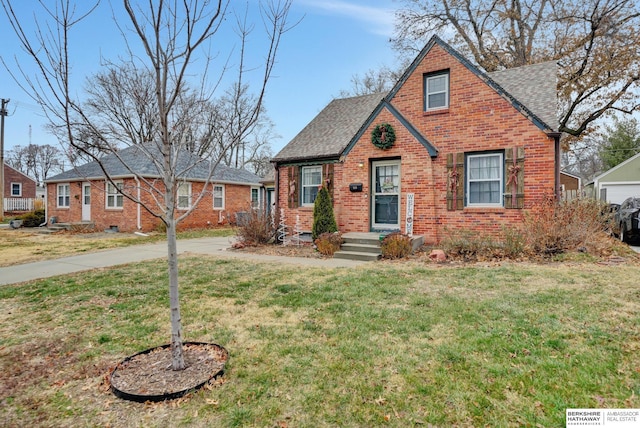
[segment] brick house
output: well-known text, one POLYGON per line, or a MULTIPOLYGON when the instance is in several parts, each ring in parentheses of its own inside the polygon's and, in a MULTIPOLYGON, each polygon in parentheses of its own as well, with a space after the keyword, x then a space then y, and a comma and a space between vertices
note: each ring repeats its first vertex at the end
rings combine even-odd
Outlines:
POLYGON ((556 63, 550 62, 486 74, 437 37, 433 36, 389 93, 333 100, 288 144, 274 158, 279 209, 284 209, 285 219, 299 217, 304 230, 311 231, 314 200, 320 185, 327 185, 332 196, 338 228, 342 232, 377 232, 394 231, 423 236, 427 243, 438 243, 448 230, 462 229, 498 233, 503 225, 521 223, 524 210, 542 197, 559 189, 559 134, 556 113, 556 63))
POLYGON ((33 210, 36 197, 37 184, 35 180, 5 163, 4 166, 4 212, 23 212, 33 210))
MULTIPOLYGON (((111 154, 101 158, 102 164, 114 183, 108 182, 99 164, 94 161, 64 172, 46 180, 47 219, 54 217, 57 223, 93 223, 97 230, 117 228, 120 232, 153 231, 160 226, 161 221, 140 205, 127 198, 127 194, 143 201, 149 206, 155 207, 154 199, 162 201, 164 197, 164 189, 161 176, 154 165, 138 146, 132 146, 118 152, 118 156, 111 154)), ((261 186, 259 177, 245 170, 232 168, 222 165, 217 165, 210 180, 206 183, 209 172, 210 163, 184 152, 180 155, 177 170, 188 170, 181 179, 177 192, 178 207, 176 217, 187 210, 200 194, 204 192, 203 198, 193 211, 177 225, 179 229, 210 228, 236 222, 237 214, 259 206, 261 198, 261 186)), ((144 145, 150 149, 153 157, 154 146, 144 145)))

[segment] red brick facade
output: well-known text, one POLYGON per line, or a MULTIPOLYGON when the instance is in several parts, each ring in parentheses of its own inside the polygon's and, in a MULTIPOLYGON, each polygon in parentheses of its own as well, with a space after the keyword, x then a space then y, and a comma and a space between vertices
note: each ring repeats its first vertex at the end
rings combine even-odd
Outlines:
POLYGON ((4 198, 30 198, 32 199, 36 197, 36 182, 31 178, 23 174, 11 167, 5 164, 4 167, 4 198), (13 195, 12 192, 13 184, 19 184, 21 195, 13 195))
MULTIPOLYGON (((333 199, 336 218, 340 232, 367 232, 371 230, 372 162, 387 159, 400 160, 400 200, 398 212, 401 232, 405 232, 407 194, 414 193, 413 235, 424 235, 425 241, 435 243, 442 240, 447 230, 461 229, 497 233, 503 225, 516 224, 522 221, 523 209, 502 207, 482 208, 461 207, 456 210, 448 210, 447 199, 449 174, 447 168, 447 155, 494 152, 506 153, 516 148, 524 149, 523 188, 525 209, 555 190, 555 151, 554 140, 516 109, 514 105, 443 48, 435 45, 407 78, 389 102, 438 152, 432 159, 427 149, 388 108, 383 107, 358 140, 333 167, 333 199), (449 107, 429 114, 424 108, 424 74, 449 71, 449 107), (390 123, 395 130, 396 140, 393 148, 382 150, 373 145, 371 139, 372 130, 381 123, 390 123), (362 192, 350 192, 349 183, 363 183, 362 192)), ((313 207, 289 208, 288 200, 290 168, 284 165, 278 169, 279 208, 283 208, 289 225, 299 215, 303 230, 311 230, 313 207)), ((505 193, 512 184, 505 170, 505 193)))
MULTIPOLYGON (((160 225, 161 221, 141 206, 126 198, 123 199, 121 208, 111 208, 107 207, 106 185, 104 180, 94 180, 89 182, 75 181, 67 183, 47 183, 47 218, 56 217, 57 223, 75 223, 87 220, 92 222, 97 230, 107 229, 116 226, 120 232, 129 232, 140 231, 147 232, 157 230, 160 225), (90 183, 91 187, 90 196, 90 212, 87 219, 83 219, 83 183, 90 183), (58 207, 58 189, 59 185, 69 185, 69 207, 58 207)), ((245 185, 215 183, 224 188, 224 205, 223 209, 213 208, 212 183, 208 186, 206 191, 196 208, 184 219, 178 224, 178 229, 213 228, 236 222, 236 213, 248 210, 251 203, 251 186, 245 185)), ((138 189, 135 180, 130 178, 122 180, 124 193, 130 193, 137 197, 138 189)), ((194 202, 203 189, 203 182, 191 182, 191 198, 194 202)), ((146 205, 158 211, 150 193, 141 189, 140 196, 146 205)), ((176 216, 183 214, 184 210, 176 210, 176 216)), ((157 188, 161 193, 163 188, 157 188)))

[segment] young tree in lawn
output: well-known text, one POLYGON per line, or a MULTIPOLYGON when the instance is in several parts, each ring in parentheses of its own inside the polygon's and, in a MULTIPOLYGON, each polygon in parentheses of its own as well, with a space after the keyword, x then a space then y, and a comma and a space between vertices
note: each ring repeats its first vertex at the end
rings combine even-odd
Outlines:
POLYGON ((235 23, 240 46, 235 78, 236 84, 243 88, 248 70, 259 76, 251 107, 251 118, 243 126, 250 127, 259 118, 267 84, 270 79, 282 36, 290 27, 287 22, 291 0, 270 0, 259 4, 267 40, 261 66, 246 63, 246 41, 253 28, 247 22, 247 12, 235 16, 229 8, 229 2, 188 0, 180 1, 142 1, 122 0, 121 7, 113 3, 117 33, 123 37, 127 52, 118 63, 106 60, 106 78, 116 76, 114 89, 137 91, 143 88, 117 88, 128 83, 127 75, 148 78, 150 92, 133 93, 141 101, 120 111, 122 121, 150 121, 141 135, 135 127, 119 126, 130 131, 127 139, 105 124, 105 118, 90 105, 90 97, 81 98, 71 72, 73 61, 73 30, 99 8, 99 2, 92 5, 76 4, 69 0, 61 0, 53 6, 41 1, 42 12, 19 18, 11 0, 0 0, 13 29, 27 54, 34 60, 38 73, 34 76, 19 64, 20 76, 13 76, 43 109, 61 142, 86 157, 99 163, 111 184, 117 187, 101 161, 105 149, 122 162, 118 154, 123 145, 135 145, 162 178, 154 182, 139 175, 140 187, 133 189, 119 189, 122 194, 156 216, 166 225, 170 300, 172 365, 174 371, 185 368, 178 287, 177 224, 195 208, 206 192, 200 193, 191 203, 189 209, 177 212, 178 190, 191 170, 207 168, 209 178, 204 185, 206 189, 221 157, 204 162, 188 150, 191 137, 202 128, 198 107, 212 102, 218 84, 231 67, 231 57, 210 54, 212 47, 222 50, 230 45, 229 35, 221 30, 230 23, 235 23), (37 21, 34 34, 27 34, 25 23, 34 16, 49 20, 37 21), (153 194, 155 203, 148 203, 138 198, 139 190, 153 194), (211 80, 209 74, 221 56, 220 73, 211 80), (140 103, 146 103, 147 111, 139 112, 140 103), (202 76, 194 82, 192 76, 202 76), (85 13, 77 14, 84 7, 85 13))

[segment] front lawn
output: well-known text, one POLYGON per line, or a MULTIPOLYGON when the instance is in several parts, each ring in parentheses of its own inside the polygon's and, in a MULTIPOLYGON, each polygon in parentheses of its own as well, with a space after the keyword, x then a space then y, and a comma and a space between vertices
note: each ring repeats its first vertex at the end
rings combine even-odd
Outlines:
POLYGON ((178 401, 145 405, 120 400, 108 392, 107 372, 125 356, 169 341, 169 318, 165 260, 77 274, 0 288, 0 418, 6 426, 370 427, 375 426, 564 426, 565 408, 640 408, 640 291, 637 286, 640 269, 634 265, 607 266, 590 264, 539 265, 506 263, 501 265, 444 267, 415 263, 377 263, 354 269, 309 269, 200 257, 181 258, 181 298, 185 340, 218 342, 231 352, 226 374, 219 383, 178 401))
MULTIPOLYGON (((56 258, 109 249, 164 241, 167 235, 157 232, 141 235, 130 233, 80 233, 60 232, 47 235, 39 233, 38 228, 22 228, 17 230, 6 228, 0 228, 0 267, 56 258)), ((216 229, 185 231, 178 233, 178 239, 225 236, 234 236, 234 230, 230 227, 216 229)))

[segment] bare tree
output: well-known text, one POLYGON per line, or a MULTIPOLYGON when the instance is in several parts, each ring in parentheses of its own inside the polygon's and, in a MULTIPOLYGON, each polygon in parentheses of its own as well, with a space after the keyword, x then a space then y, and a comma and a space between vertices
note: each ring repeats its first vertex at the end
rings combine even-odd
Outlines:
POLYGON ((49 145, 44 145, 30 144, 26 146, 16 146, 8 152, 7 163, 17 170, 35 179, 38 184, 40 184, 53 174, 61 172, 63 164, 63 157, 61 151, 56 147, 49 145))
MULTIPOLYGON (((204 163, 187 151, 192 128, 182 122, 191 120, 180 107, 180 98, 189 92, 194 100, 205 103, 212 100, 216 86, 208 83, 210 70, 216 61, 210 50, 217 42, 221 48, 229 45, 228 35, 219 34, 222 26, 231 21, 227 3, 221 0, 200 2, 196 0, 141 2, 122 0, 124 19, 115 20, 129 53, 120 63, 106 62, 111 69, 104 77, 110 78, 112 72, 129 68, 150 76, 152 95, 150 99, 153 125, 150 135, 135 134, 135 125, 129 140, 112 141, 113 135, 104 128, 104 119, 75 95, 71 70, 73 59, 70 55, 73 29, 84 18, 95 11, 99 4, 87 6, 84 14, 76 14, 79 6, 68 0, 59 0, 53 8, 42 2, 43 13, 33 15, 49 17, 51 21, 37 22, 35 34, 26 34, 23 24, 27 18, 17 16, 10 0, 1 0, 8 18, 24 49, 34 61, 39 72, 36 78, 21 68, 23 86, 44 109, 55 129, 66 133, 66 139, 58 132, 61 141, 100 164, 108 180, 117 187, 108 174, 100 156, 87 149, 87 142, 77 138, 77 130, 85 130, 95 144, 104 145, 122 162, 118 149, 122 144, 136 145, 163 178, 155 182, 139 174, 140 187, 135 189, 121 189, 122 194, 162 220, 166 226, 167 236, 171 331, 172 368, 177 371, 185 368, 179 298, 176 224, 190 214, 200 201, 204 192, 193 201, 190 209, 176 215, 178 187, 193 168, 208 168, 207 187, 220 158, 204 163), (148 203, 137 196, 140 189, 151 195, 156 204, 148 203), (189 91, 191 75, 201 75, 202 79, 189 91), (139 145, 141 139, 150 141, 139 145)), ((261 112, 266 86, 271 76, 282 35, 290 28, 287 21, 291 0, 271 0, 259 4, 267 40, 261 67, 245 64, 245 47, 250 28, 246 19, 236 19, 240 47, 235 81, 242 82, 249 70, 260 75, 252 110, 254 119, 246 125, 252 126, 261 112)), ((226 58, 220 66, 221 74, 231 67, 226 58)), ((137 171, 125 164, 134 175, 137 171)), ((220 74, 214 81, 220 82, 220 74)))
POLYGON ((588 133, 596 120, 614 111, 629 113, 640 110, 640 103, 636 93, 640 80, 640 9, 636 0, 402 0, 406 7, 397 13, 396 35, 393 40, 396 47, 406 52, 424 43, 431 33, 438 33, 471 58, 488 72, 551 60, 557 61, 560 66, 558 86, 560 102, 559 122, 561 131, 575 137, 588 133))
POLYGON ((383 66, 378 69, 370 69, 361 76, 358 74, 353 75, 351 79, 352 88, 346 90, 341 90, 339 96, 342 97, 348 97, 365 95, 390 91, 393 86, 401 76, 403 71, 407 64, 403 63, 405 67, 402 67, 395 71, 387 66, 383 66))

